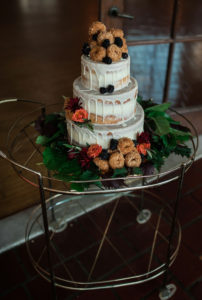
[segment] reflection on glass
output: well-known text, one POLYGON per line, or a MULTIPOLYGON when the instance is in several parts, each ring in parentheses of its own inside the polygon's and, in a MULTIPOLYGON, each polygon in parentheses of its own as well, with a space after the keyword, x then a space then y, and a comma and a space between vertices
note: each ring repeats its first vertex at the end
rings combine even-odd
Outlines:
POLYGON ((171 77, 169 92, 169 99, 173 104, 174 106, 179 107, 201 105, 202 103, 201 94, 202 96, 202 42, 194 42, 190 43, 176 43, 175 47, 171 77))
POLYGON ((139 88, 139 94, 143 96, 145 99, 152 98, 158 103, 161 103, 163 98, 163 94, 166 72, 167 61, 168 51, 168 44, 163 44, 159 45, 133 46, 129 47, 129 54, 131 57, 131 75, 137 79, 139 88))

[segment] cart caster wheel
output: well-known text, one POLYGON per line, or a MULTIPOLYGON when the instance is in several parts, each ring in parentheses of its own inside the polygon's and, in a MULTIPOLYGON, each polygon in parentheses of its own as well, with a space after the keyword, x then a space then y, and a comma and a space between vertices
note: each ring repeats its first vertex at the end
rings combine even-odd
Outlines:
POLYGON ((162 300, 166 300, 171 298, 175 293, 177 289, 176 285, 172 284, 169 284, 167 285, 161 290, 159 294, 159 298, 162 300))
POLYGON ((143 224, 147 222, 150 218, 151 216, 151 211, 147 209, 142 209, 144 210, 141 210, 136 219, 136 220, 139 224, 143 224))
POLYGON ((49 228, 52 232, 57 233, 64 231, 66 229, 68 224, 66 223, 60 223, 56 221, 54 222, 52 222, 49 226, 49 228))

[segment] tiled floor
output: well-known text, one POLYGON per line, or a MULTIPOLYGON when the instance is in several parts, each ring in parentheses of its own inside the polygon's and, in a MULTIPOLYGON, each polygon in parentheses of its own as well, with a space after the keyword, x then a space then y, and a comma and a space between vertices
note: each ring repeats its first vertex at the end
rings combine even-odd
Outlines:
MULTIPOLYGON (((184 177, 183 194, 179 208, 178 215, 182 228, 182 241, 178 255, 168 274, 168 283, 174 283, 177 287, 177 291, 171 299, 180 300, 197 300, 202 299, 202 240, 201 236, 202 220, 202 183, 201 178, 202 160, 198 160, 184 177)), ((62 232, 55 234, 52 245, 54 250, 52 256, 55 273, 59 276, 68 276, 60 262, 68 263, 68 269, 71 273, 71 276, 79 281, 85 280, 97 251, 101 236, 100 229, 103 229, 115 202, 113 202, 90 213, 89 217, 84 215, 74 222, 62 232)), ((25 245, 22 245, 0 255, 1 278, 0 283, 0 299, 27 299, 31 300, 40 299, 51 299, 51 293, 50 284, 37 274, 30 262, 25 245)), ((119 203, 109 231, 109 239, 130 262, 130 269, 147 267, 146 261, 148 261, 153 235, 152 229, 136 223, 134 219, 134 211, 125 204, 124 200, 119 203)), ((159 288, 162 283, 163 275, 156 279, 137 285, 132 286, 80 292, 60 288, 56 288, 57 296, 59 300, 75 299, 84 300, 96 299, 125 300, 133 299, 138 300, 154 300, 158 299, 159 288)), ((92 278, 101 279, 123 277, 128 271, 126 267, 120 267, 119 260, 119 253, 115 251, 112 256, 110 243, 108 241, 104 247, 93 273, 92 278), (107 263, 103 263, 103 257, 107 258, 107 263)), ((152 191, 163 197, 165 203, 172 205, 176 192, 177 183, 174 182, 152 191)), ((44 236, 33 239, 30 247, 35 258, 40 256, 44 244, 44 236)), ((158 239, 154 253, 158 251, 152 263, 152 267, 158 266, 159 261, 163 258, 163 248, 158 239)), ((152 202, 149 207, 154 210, 150 222, 156 223, 159 210, 155 208, 156 203, 152 202)), ((161 230, 166 236, 168 232, 168 225, 161 220, 161 230)), ((40 261, 41 266, 46 267, 47 261, 40 261)))

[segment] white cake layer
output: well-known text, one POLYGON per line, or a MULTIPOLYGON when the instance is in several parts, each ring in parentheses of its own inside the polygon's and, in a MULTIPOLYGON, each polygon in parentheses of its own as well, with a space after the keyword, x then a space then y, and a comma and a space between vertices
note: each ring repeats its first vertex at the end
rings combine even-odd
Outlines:
POLYGON ((98 91, 102 87, 106 87, 109 85, 114 85, 115 90, 121 89, 128 85, 130 81, 130 56, 126 59, 121 59, 120 61, 110 64, 106 64, 102 62, 98 62, 92 61, 89 57, 82 55, 81 58, 81 78, 83 86, 88 89, 98 91))
POLYGON ((76 145, 85 146, 88 144, 98 144, 105 148, 109 148, 110 141, 112 138, 119 139, 123 137, 127 137, 135 140, 137 133, 143 132, 144 120, 144 112, 141 106, 137 102, 137 108, 135 116, 131 119, 119 125, 94 125, 94 129, 95 130, 91 131, 85 127, 81 127, 77 126, 73 121, 67 120, 67 129, 69 137, 69 142, 76 145))
POLYGON ((100 94, 100 92, 90 91, 83 87, 81 80, 81 76, 74 81, 73 86, 73 93, 74 97, 78 97, 81 100, 82 106, 88 113, 89 118, 95 123, 103 124, 119 124, 133 117, 136 107, 136 101, 138 92, 138 88, 137 81, 132 77, 128 86, 118 91, 116 91, 111 94, 108 93, 104 94, 100 94))

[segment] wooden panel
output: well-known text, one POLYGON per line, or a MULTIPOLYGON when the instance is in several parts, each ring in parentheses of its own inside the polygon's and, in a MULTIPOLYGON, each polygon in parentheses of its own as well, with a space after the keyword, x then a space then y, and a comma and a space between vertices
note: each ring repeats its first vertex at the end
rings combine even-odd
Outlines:
POLYGON ((170 23, 172 18, 173 0, 171 1, 153 0, 155 1, 145 0, 121 0, 102 0, 101 19, 109 26, 119 27, 123 29, 127 37, 127 40, 133 41, 135 40, 161 38, 168 38, 170 34, 170 23), (109 7, 116 6, 120 11, 134 16, 134 20, 125 19, 110 17, 108 14, 109 7))
MULTIPOLYGON (((31 99, 47 103, 51 103, 60 100, 62 95, 72 95, 72 84, 74 79, 80 75, 80 57, 82 44, 88 39, 88 28, 91 22, 98 19, 98 0, 89 0, 88 2, 81 0, 73 1, 59 0, 39 1, 41 0, 29 1, 17 0, 19 1, 0 1, 0 28, 1 44, 0 59, 1 63, 0 76, 0 99, 11 98, 31 99)), ((20 179, 6 161, 0 159, 1 166, 0 179, 0 218, 4 217, 37 203, 39 200, 39 194, 38 190, 20 179)), ((26 107, 21 107, 20 111, 15 107, 9 104, 4 109, 0 104, 0 149, 5 150, 5 141, 8 129, 16 118, 18 114, 26 111, 26 107)))
POLYGON ((179 6, 177 22, 177 36, 183 36, 202 35, 202 20, 201 15, 202 17, 202 1, 200 0, 189 1, 189 0, 183 0, 179 1, 179 6))
POLYGON ((0 1, 0 35, 2 40, 0 53, 1 69, 0 73, 1 91, 0 98, 15 97, 27 99, 36 99, 42 101, 57 101, 63 94, 68 95, 72 95, 72 83, 75 77, 79 76, 80 72, 80 57, 82 44, 88 37, 88 28, 90 23, 98 18, 98 0, 90 0, 87 5, 86 2, 81 0, 73 1, 60 0, 40 1, 41 0, 29 1, 18 0, 20 1, 0 1))

